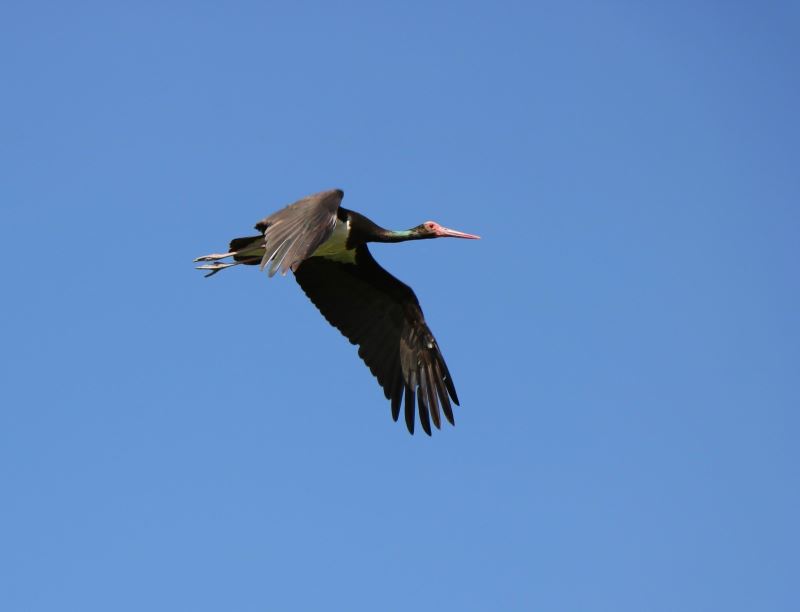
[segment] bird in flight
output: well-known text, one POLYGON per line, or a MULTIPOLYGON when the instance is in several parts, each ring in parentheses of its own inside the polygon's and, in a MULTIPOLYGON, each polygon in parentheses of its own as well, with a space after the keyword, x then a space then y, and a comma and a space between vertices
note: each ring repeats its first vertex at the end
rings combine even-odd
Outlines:
POLYGON ((310 195, 266 217, 255 225, 258 235, 232 239, 227 253, 205 255, 194 260, 204 263, 196 268, 208 271, 206 277, 236 265, 257 265, 271 277, 278 271, 284 276, 290 269, 304 292, 330 324, 337 328, 351 343, 359 346, 358 354, 379 382, 391 404, 392 417, 397 422, 402 406, 408 432, 414 433, 416 407, 422 429, 431 436, 431 421, 437 429, 441 427, 440 407, 446 419, 454 425, 452 403, 459 404, 454 384, 436 341, 425 321, 419 302, 412 290, 381 267, 370 254, 367 242, 389 243, 444 237, 478 239, 478 236, 446 228, 430 220, 408 230, 394 231, 382 228, 364 216, 340 206, 344 195, 342 190, 336 189, 310 195))

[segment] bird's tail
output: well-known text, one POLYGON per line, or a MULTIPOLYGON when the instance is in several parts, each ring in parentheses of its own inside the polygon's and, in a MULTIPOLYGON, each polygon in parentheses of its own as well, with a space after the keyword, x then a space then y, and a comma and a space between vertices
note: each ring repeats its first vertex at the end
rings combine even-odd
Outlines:
POLYGON ((258 264, 263 256, 265 251, 263 234, 258 236, 235 238, 230 242, 229 249, 229 254, 233 256, 234 260, 244 264, 251 265, 258 264))
POLYGON ((250 265, 256 265, 260 263, 265 252, 263 235, 235 238, 230 243, 228 252, 223 254, 212 254, 199 257, 194 260, 196 262, 212 262, 197 266, 197 269, 210 271, 204 276, 208 277, 226 268, 241 264, 250 265), (234 262, 224 262, 220 261, 229 257, 234 258, 234 262))

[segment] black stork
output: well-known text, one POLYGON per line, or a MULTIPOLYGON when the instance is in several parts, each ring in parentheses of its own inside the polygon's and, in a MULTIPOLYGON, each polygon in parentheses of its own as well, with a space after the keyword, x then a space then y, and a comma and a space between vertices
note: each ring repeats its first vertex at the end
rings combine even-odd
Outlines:
POLYGON ((404 398, 404 415, 408 431, 413 435, 415 422, 415 398, 421 425, 426 434, 431 435, 431 420, 437 429, 441 427, 440 407, 448 421, 455 424, 451 403, 459 404, 454 384, 435 339, 425 321, 419 302, 411 289, 386 271, 375 261, 367 247, 368 242, 390 243, 444 237, 475 239, 479 236, 448 229, 430 220, 409 230, 393 231, 382 228, 364 216, 340 206, 344 193, 336 188, 308 196, 266 217, 255 225, 260 235, 232 239, 227 253, 202 256, 194 261, 207 263, 197 268, 208 271, 207 277, 234 265, 258 265, 272 277, 278 270, 282 275, 291 270, 302 289, 326 319, 354 344, 359 345, 358 353, 382 387, 391 404, 392 418, 397 421, 404 398), (233 258, 233 262, 221 262, 227 258, 233 258))

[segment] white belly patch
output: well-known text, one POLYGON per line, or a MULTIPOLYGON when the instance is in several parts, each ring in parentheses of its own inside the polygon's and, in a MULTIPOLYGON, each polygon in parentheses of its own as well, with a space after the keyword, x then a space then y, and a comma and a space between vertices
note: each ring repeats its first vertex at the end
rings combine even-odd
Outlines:
POLYGON ((343 222, 337 219, 334 229, 330 237, 321 245, 316 249, 312 256, 323 256, 331 260, 351 263, 355 263, 355 249, 346 249, 346 241, 349 231, 349 222, 343 222))

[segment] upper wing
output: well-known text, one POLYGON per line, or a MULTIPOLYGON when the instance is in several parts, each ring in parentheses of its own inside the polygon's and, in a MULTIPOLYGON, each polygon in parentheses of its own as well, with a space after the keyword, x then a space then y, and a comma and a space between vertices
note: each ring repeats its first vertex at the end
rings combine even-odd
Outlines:
POLYGON ((405 395, 405 419, 408 430, 413 434, 415 398, 418 407, 420 422, 425 432, 431 434, 430 420, 438 429, 441 424, 439 406, 449 422, 455 424, 450 399, 458 406, 456 390, 436 341, 426 323, 416 297, 411 289, 378 265, 364 244, 356 249, 355 264, 318 257, 307 258, 295 269, 295 276, 302 289, 329 322, 338 329, 354 344, 359 345, 359 355, 377 378, 391 404, 393 419, 398 419, 401 404, 405 395))
POLYGON ((257 223, 255 227, 264 234, 264 254, 260 264, 262 270, 269 265, 269 276, 273 276, 279 269, 283 275, 290 269, 294 270, 303 260, 307 258, 322 244, 329 238, 336 224, 337 212, 343 197, 342 190, 330 190, 306 197, 265 218, 257 223))

